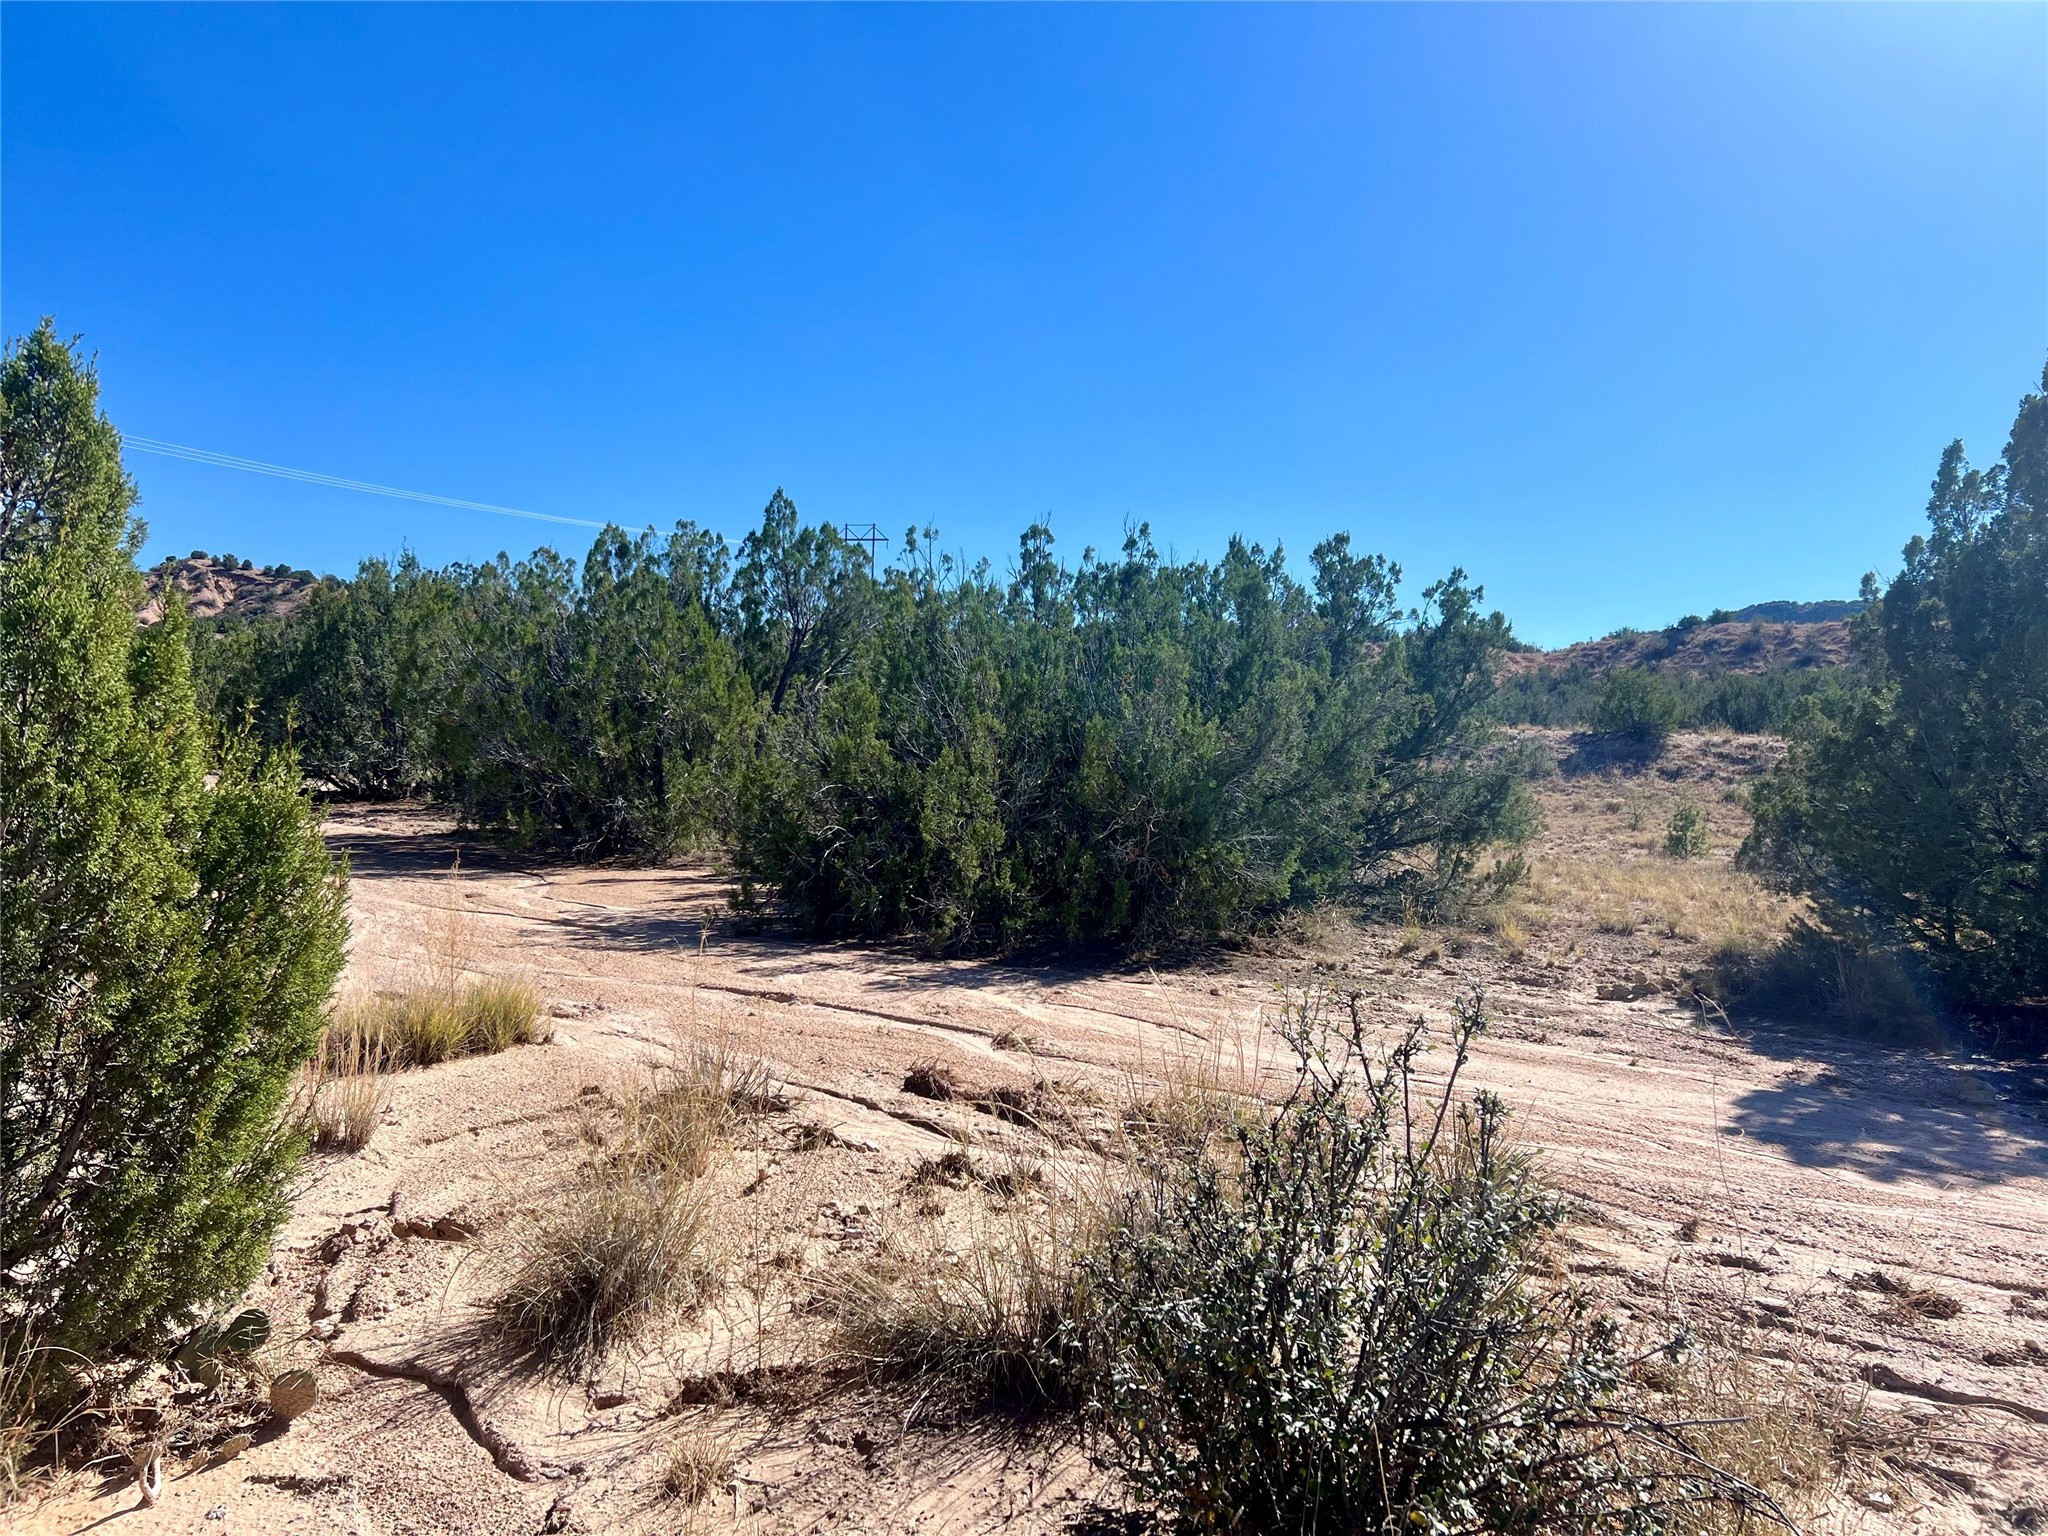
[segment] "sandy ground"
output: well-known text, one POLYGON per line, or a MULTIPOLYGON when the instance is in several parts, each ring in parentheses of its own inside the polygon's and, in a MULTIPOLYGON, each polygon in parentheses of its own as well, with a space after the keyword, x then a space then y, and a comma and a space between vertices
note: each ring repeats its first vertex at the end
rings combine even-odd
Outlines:
POLYGON ((1272 948, 1163 972, 950 962, 741 929, 707 870, 542 867, 463 847, 438 817, 416 809, 337 809, 329 833, 353 863, 351 987, 397 986, 418 971, 453 908, 466 912, 471 965, 531 977, 555 1022, 552 1042, 401 1075, 369 1149, 317 1158, 255 1300, 278 1320, 270 1361, 317 1367, 323 1401, 283 1433, 271 1425, 233 1462, 173 1476, 159 1508, 143 1510, 127 1478, 79 1482, 12 1517, 21 1530, 362 1533, 722 1530, 908 1532, 1076 1530, 1116 1495, 1064 1433, 818 1374, 823 1326, 805 1304, 810 1280, 1001 1205, 978 1189, 907 1182, 916 1163, 967 1142, 985 1169, 1056 1155, 1018 1126, 902 1091, 910 1066, 935 1059, 972 1084, 1052 1082, 1075 1105, 1109 1104, 1170 1063, 1255 1070, 1274 1061, 1267 1025, 1291 986, 1355 983, 1390 1030, 1418 1014, 1438 1023, 1476 985, 1492 1018, 1472 1078, 1501 1092, 1578 1213, 1566 1254, 1579 1276, 1645 1318, 1683 1307, 1741 1334, 1766 1371, 1799 1371, 1833 1392, 1888 1461, 1858 1460, 1815 1524, 1841 1530, 2048 1530, 2048 1125, 2040 1070, 1971 1054, 1890 1051, 1783 1024, 1727 1026, 1669 990, 1723 927, 1775 909, 1724 864, 1742 820, 1723 792, 1760 762, 1758 744, 1700 737, 1647 774, 1573 760, 1541 790, 1550 815, 1531 906, 1503 933, 1314 928, 1272 948), (494 1355, 477 1323, 496 1282, 493 1234, 573 1190, 592 1113, 680 1039, 735 1038, 770 1060, 791 1105, 748 1128, 714 1178, 727 1285, 689 1325, 590 1380, 547 1381, 494 1355), (657 1492, 660 1461, 679 1434, 712 1438, 735 1458, 733 1486, 689 1511, 657 1492), (1649 849, 1678 795, 1707 804, 1719 852, 1675 889, 1649 849), (1874 1271, 1958 1302, 1954 1317, 1918 1317, 1865 1279, 1874 1271), (394 1226, 441 1217, 478 1229, 466 1242, 397 1235, 394 1226), (1601 877, 1634 866, 1649 885, 1601 877))

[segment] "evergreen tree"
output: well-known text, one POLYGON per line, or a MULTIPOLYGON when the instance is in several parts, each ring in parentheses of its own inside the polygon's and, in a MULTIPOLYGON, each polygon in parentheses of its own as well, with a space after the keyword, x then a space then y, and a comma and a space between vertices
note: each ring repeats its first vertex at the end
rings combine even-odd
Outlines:
POLYGON ((1943 454, 1928 509, 1931 529, 1906 545, 1903 568, 1881 595, 1867 577, 1868 609, 1857 619, 1857 641, 1869 671, 1871 688, 1809 712, 1794 732, 1789 756, 1756 795, 1757 823, 1744 857, 1814 895, 1826 923, 1861 939, 1903 943, 1919 954, 1959 1002, 1973 1006, 2048 1005, 2048 393, 2024 398, 2001 460, 1989 470, 1972 470, 1958 441, 1943 454))
POLYGON ((138 631, 135 493, 121 466, 118 435, 98 410, 96 372, 45 323, 8 349, 0 369, 0 1184, 7 1192, 0 1233, 6 1324, 93 1355, 146 1344, 184 1312, 232 1296, 262 1267, 300 1144, 282 1116, 294 1073, 312 1050, 342 957, 345 895, 291 761, 238 742, 213 750, 194 697, 184 616, 174 601, 163 623, 138 631))
POLYGON ((451 686, 440 728, 447 788, 470 823, 588 856, 669 856, 710 839, 720 825, 733 763, 754 738, 752 693, 731 644, 721 635, 703 583, 720 568, 722 551, 687 524, 661 549, 612 528, 599 535, 580 570, 549 550, 514 565, 503 558, 457 574, 445 642, 451 686))

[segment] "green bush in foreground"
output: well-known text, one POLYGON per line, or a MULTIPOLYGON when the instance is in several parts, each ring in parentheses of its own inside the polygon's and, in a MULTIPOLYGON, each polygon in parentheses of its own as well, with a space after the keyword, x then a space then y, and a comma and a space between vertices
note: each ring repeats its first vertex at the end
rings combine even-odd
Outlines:
POLYGON ((1103 1460, 1126 1473, 1139 1498, 1179 1530, 1295 1533, 1664 1531, 1680 1509, 1722 1500, 1769 1508, 1761 1493, 1692 1454, 1681 1427, 1658 1425, 1627 1405, 1620 1335, 1579 1293, 1549 1284, 1539 1248, 1561 1213, 1505 1139, 1505 1108, 1486 1093, 1461 1101, 1455 1085, 1480 1016, 1476 1000, 1461 1011, 1447 1082, 1433 1093, 1418 1082, 1419 1024, 1383 1063, 1374 1055, 1356 997, 1336 1023, 1313 999, 1282 1023, 1300 1065, 1293 1092, 1271 1119, 1238 1129, 1234 1156, 1168 1168, 1096 1262, 1097 1372, 1103 1460))
POLYGON ((342 956, 344 892, 289 758, 262 759, 242 744, 211 752, 191 681, 184 623, 175 603, 164 623, 138 632, 133 489, 121 467, 118 435, 97 409, 97 377, 47 323, 9 349, 0 371, 0 989, 0 1268, 0 1331, 92 1356, 151 1343, 185 1311, 231 1296, 259 1271, 287 1204, 286 1182, 301 1148, 281 1117, 294 1075, 314 1047, 342 956))
POLYGON ((1793 731, 1789 755, 1754 795, 1755 827, 1743 859, 1813 896, 1825 926, 1853 946, 1901 944, 1957 1004, 1973 1008, 2048 1008, 2048 394, 2023 399, 2002 459, 1986 472, 1969 468, 1959 441, 1944 452, 1929 505, 1930 531, 1905 547, 1903 568, 1879 599, 1874 576, 1865 580, 1871 606, 1855 623, 1870 677, 1869 690, 1807 713, 1793 731))

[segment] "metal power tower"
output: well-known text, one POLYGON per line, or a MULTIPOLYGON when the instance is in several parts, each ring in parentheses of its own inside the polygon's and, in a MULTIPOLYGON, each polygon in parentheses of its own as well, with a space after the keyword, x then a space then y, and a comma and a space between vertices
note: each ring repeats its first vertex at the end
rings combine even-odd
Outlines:
POLYGON ((871 522, 865 525, 843 524, 843 534, 849 541, 866 545, 870 551, 871 573, 874 569, 879 545, 890 542, 887 536, 881 533, 877 524, 871 522))

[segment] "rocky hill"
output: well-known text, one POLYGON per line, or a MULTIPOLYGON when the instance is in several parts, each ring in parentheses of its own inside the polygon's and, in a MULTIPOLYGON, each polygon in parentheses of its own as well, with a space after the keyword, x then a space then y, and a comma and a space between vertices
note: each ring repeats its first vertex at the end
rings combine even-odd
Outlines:
POLYGON ((1608 636, 1549 651, 1533 650, 1507 656, 1503 670, 1509 676, 1532 671, 1564 672, 1576 669, 1598 676, 1620 668, 1647 667, 1679 673, 1754 673, 1852 664, 1849 621, 1862 605, 1854 602, 1772 602, 1734 611, 1718 610, 1706 620, 1690 619, 1660 631, 1622 630, 1608 636))
POLYGON ((312 572, 279 566, 259 568, 230 556, 195 555, 167 561, 144 573, 148 597, 137 613, 141 623, 153 623, 162 618, 164 586, 167 580, 183 597, 188 613, 197 620, 211 621, 225 617, 254 619, 287 615, 305 602, 318 580, 312 572))

